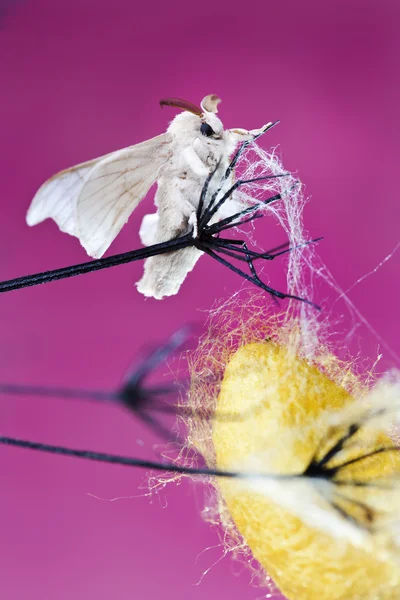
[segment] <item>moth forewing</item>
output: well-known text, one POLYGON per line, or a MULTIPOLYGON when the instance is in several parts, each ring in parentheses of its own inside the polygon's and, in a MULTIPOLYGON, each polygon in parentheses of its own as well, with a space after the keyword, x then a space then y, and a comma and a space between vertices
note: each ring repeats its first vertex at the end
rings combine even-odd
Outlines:
POLYGON ((77 203, 77 213, 79 236, 80 241, 88 254, 96 258, 101 257, 118 234, 136 207, 156 181, 161 167, 167 162, 171 155, 170 144, 170 136, 166 133, 139 144, 118 151, 97 164, 86 179, 80 193, 77 203))

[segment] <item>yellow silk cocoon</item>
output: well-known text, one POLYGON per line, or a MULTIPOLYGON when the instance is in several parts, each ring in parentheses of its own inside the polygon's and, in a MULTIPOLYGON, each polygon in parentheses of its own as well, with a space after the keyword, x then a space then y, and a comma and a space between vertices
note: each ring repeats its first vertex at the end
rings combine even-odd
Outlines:
MULTIPOLYGON (((286 474, 304 472, 318 448, 324 433, 321 429, 322 415, 328 411, 335 412, 351 405, 355 401, 347 392, 314 367, 290 353, 288 349, 271 342, 256 342, 242 346, 231 358, 226 367, 216 408, 217 413, 233 415, 230 419, 214 419, 212 435, 217 468, 221 470, 244 470, 254 456, 265 456, 265 472, 286 474)), ((244 480, 219 478, 218 487, 234 523, 255 557, 289 600, 400 600, 400 561, 392 556, 383 557, 373 545, 367 550, 309 525, 270 497, 246 485, 244 480)), ((346 468, 346 476, 368 480, 400 472, 400 457, 394 453, 383 453, 346 468)), ((394 445, 385 433, 377 432, 372 447, 394 445)), ((359 489, 358 499, 362 500, 364 491, 359 489)))

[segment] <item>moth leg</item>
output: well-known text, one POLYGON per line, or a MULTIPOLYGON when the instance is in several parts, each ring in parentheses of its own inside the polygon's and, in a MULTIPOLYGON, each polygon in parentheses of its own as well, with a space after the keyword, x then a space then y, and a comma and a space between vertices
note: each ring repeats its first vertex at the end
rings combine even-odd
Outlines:
POLYGON ((225 131, 225 135, 231 143, 238 143, 248 141, 246 142, 252 141, 266 131, 271 126, 271 122, 270 124, 265 125, 261 128, 252 130, 249 131, 241 128, 237 128, 231 129, 225 131))
POLYGON ((148 246, 152 245, 157 242, 155 241, 159 217, 158 213, 151 214, 145 215, 142 221, 139 231, 140 240, 144 246, 148 246))
POLYGON ((226 218, 232 217, 240 212, 249 206, 243 202, 238 194, 232 194, 227 200, 219 209, 217 214, 210 220, 210 224, 212 224, 226 218))
POLYGON ((197 215, 196 211, 193 211, 190 216, 188 222, 189 226, 192 228, 193 228, 193 237, 196 238, 198 237, 198 224, 197 215))

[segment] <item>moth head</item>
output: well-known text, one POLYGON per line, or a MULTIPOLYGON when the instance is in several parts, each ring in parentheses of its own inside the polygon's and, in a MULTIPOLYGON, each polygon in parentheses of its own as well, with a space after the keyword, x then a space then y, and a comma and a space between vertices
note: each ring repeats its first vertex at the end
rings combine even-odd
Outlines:
POLYGON ((192 129, 195 134, 201 133, 204 137, 212 139, 220 139, 223 134, 223 124, 216 114, 218 111, 218 105, 221 100, 215 94, 211 94, 204 97, 199 107, 192 103, 182 99, 176 98, 168 98, 160 100, 160 106, 168 106, 182 109, 184 112, 177 116, 170 125, 169 131, 177 133, 183 127, 188 129, 192 129))

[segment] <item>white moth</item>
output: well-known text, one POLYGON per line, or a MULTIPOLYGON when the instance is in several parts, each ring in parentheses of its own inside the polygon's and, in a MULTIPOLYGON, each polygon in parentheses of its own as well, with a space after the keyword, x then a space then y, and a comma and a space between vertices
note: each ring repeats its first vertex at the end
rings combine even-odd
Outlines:
MULTIPOLYGON (((223 125, 217 115, 220 99, 214 95, 208 95, 202 100, 200 108, 186 101, 174 98, 163 100, 159 104, 177 107, 184 110, 173 119, 165 133, 149 140, 78 165, 56 174, 41 186, 30 205, 26 219, 29 226, 35 225, 51 217, 61 230, 78 238, 88 255, 97 259, 104 254, 134 210, 153 184, 157 182, 155 201, 158 212, 144 216, 139 232, 142 243, 146 246, 171 240, 193 230, 195 236, 197 231, 196 213, 202 188, 210 172, 218 168, 210 184, 210 195, 215 190, 229 163, 230 157, 238 143, 251 139, 265 129, 248 131, 243 129, 224 130, 223 125)), ((159 299, 177 293, 187 274, 191 270, 202 253, 193 246, 180 250, 149 258, 145 261, 143 278, 136 284, 140 293, 159 299)), ((215 221, 235 213, 241 208, 239 202, 231 197, 215 216, 215 221)))

